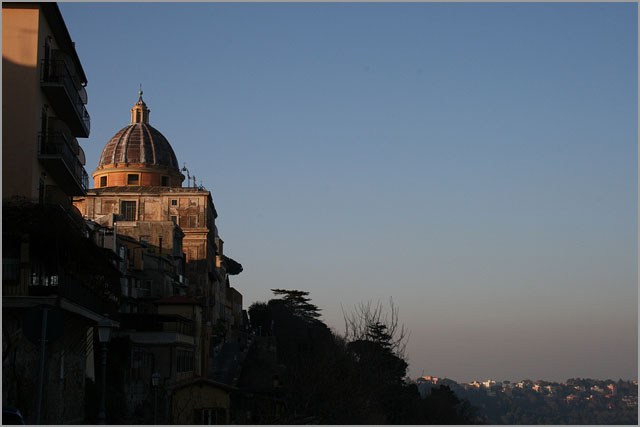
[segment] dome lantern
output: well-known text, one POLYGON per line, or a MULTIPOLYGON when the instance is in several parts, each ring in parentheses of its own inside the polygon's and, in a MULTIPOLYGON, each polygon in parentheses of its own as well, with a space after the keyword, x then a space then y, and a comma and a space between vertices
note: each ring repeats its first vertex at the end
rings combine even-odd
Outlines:
POLYGON ((139 99, 130 111, 131 111, 131 124, 137 123, 141 123, 148 124, 149 120, 149 114, 150 110, 147 107, 142 98, 143 92, 141 88, 138 93, 139 93, 139 99))

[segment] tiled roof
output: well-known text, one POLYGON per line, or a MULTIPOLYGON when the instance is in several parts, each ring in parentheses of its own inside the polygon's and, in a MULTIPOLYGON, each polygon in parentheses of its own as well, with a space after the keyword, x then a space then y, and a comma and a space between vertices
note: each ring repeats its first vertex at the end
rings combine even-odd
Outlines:
POLYGON ((148 124, 144 123, 132 123, 122 129, 113 136, 106 145, 103 150, 99 162, 98 169, 108 165, 114 165, 130 163, 141 164, 165 167, 179 171, 178 161, 170 144, 164 136, 157 130, 148 124))

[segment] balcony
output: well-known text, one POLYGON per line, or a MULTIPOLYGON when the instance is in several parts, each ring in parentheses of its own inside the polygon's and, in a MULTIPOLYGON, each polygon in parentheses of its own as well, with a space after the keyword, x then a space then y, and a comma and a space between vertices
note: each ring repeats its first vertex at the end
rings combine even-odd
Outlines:
POLYGON ((76 304, 99 314, 116 312, 118 308, 117 303, 109 300, 106 296, 100 295, 85 286, 79 281, 70 277, 62 276, 47 276, 46 278, 40 277, 41 280, 34 280, 32 284, 26 286, 22 286, 16 281, 8 281, 3 279, 3 296, 15 296, 46 297, 55 296, 64 298, 76 304))
POLYGON ((128 335, 132 342, 144 344, 189 344, 193 345, 195 342, 195 325, 193 321, 179 315, 171 314, 129 313, 120 313, 119 318, 121 328, 128 335))
POLYGON ((41 60, 41 87, 59 117, 65 121, 75 136, 80 137, 88 137, 90 132, 90 117, 84 105, 87 99, 85 88, 75 81, 74 76, 64 60, 41 60))
POLYGON ((65 193, 69 195, 85 195, 88 187, 88 175, 79 159, 74 152, 71 144, 66 135, 62 132, 50 132, 46 134, 39 134, 38 149, 38 159, 65 193))

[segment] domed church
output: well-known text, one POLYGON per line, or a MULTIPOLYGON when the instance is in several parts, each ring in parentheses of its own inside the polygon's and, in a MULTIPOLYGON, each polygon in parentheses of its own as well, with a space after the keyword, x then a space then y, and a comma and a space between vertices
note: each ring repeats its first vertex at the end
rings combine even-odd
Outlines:
MULTIPOLYGON (((183 270, 183 274, 174 274, 172 280, 132 276, 122 292, 130 296, 133 311, 141 311, 144 299, 152 306, 151 301, 177 296, 194 298, 202 308, 202 316, 205 323, 214 324, 220 318, 231 324, 242 322, 242 295, 229 285, 227 264, 232 265, 230 259, 223 254, 223 241, 219 238, 215 222, 217 214, 211 193, 202 187, 182 187, 185 176, 180 172, 179 164, 171 144, 159 131, 149 124, 150 111, 143 99, 141 90, 138 99, 131 109, 131 121, 107 141, 93 176, 95 188, 87 190, 86 196, 74 197, 74 204, 86 219, 94 222, 117 236, 123 235, 132 240, 144 246, 145 257, 157 256, 177 264, 173 270, 183 270)), ((241 268, 230 268, 229 273, 237 275, 241 268)), ((161 265, 164 261, 152 261, 161 265)))
POLYGON ((102 152, 97 169, 93 174, 95 188, 132 185, 147 186, 161 186, 180 187, 185 177, 180 171, 177 159, 171 146, 165 137, 156 129, 149 124, 149 115, 150 111, 142 98, 142 89, 139 93, 139 98, 131 110, 131 123, 116 133, 108 142, 102 152))

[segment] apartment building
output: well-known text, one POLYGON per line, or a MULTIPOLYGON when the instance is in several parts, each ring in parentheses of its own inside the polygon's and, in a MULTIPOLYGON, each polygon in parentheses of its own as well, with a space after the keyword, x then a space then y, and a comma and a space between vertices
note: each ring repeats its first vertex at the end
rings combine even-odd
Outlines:
POLYGON ((105 314, 111 315, 117 311, 120 303, 120 275, 114 264, 115 258, 91 242, 84 220, 71 205, 72 197, 85 194, 88 184, 88 176, 84 168, 84 153, 76 138, 88 137, 90 129, 90 118, 85 107, 87 78, 58 6, 54 3, 4 3, 2 7, 2 86, 3 260, 3 406, 19 409, 28 424, 61 424, 86 422, 85 403, 87 396, 86 378, 96 378, 93 348, 99 344, 95 338, 95 327, 105 314))

